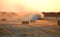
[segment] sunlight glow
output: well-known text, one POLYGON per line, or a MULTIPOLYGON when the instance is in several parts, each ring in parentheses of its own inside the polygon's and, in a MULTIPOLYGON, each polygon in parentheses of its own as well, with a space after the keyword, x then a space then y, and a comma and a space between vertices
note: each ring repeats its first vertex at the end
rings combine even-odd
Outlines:
POLYGON ((53 12, 59 12, 60 10, 60 0, 0 0, 0 11, 15 12, 30 12, 35 11, 44 12, 48 12, 46 11, 50 12, 48 11, 53 12))

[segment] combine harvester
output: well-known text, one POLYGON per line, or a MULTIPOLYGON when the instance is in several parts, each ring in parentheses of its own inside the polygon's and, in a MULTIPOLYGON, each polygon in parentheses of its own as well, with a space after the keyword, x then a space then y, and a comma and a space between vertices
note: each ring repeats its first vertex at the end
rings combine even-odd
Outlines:
POLYGON ((37 21, 35 20, 42 20, 44 16, 42 13, 37 13, 33 14, 29 14, 28 16, 28 14, 23 17, 22 20, 22 24, 27 24, 32 23, 37 21))

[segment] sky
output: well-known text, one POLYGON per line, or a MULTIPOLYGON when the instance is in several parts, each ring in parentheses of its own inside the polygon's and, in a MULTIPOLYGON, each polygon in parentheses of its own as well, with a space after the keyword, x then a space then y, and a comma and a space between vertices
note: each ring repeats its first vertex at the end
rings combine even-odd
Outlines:
POLYGON ((32 12, 36 11, 41 12, 60 12, 60 0, 0 0, 0 11, 5 12, 3 11, 8 12, 32 12))

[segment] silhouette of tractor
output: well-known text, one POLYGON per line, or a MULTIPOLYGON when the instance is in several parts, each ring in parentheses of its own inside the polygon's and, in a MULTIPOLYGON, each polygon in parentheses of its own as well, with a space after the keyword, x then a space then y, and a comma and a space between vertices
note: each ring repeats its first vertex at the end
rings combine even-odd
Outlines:
MULTIPOLYGON (((28 19, 31 19, 27 21, 26 20, 21 22, 23 23, 21 24, 29 24, 29 22, 35 22, 37 20, 42 20, 42 17, 38 14, 33 14, 35 15, 31 16, 32 17, 28 19)), ((26 18, 27 18, 27 17, 26 16, 26 18)))

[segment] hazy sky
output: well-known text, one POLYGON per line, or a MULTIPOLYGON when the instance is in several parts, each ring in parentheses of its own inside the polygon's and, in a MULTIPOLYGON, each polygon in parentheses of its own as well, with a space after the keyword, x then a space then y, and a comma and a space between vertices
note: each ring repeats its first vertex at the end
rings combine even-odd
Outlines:
POLYGON ((43 11, 48 12, 46 11, 51 12, 53 11, 54 12, 59 12, 60 10, 60 0, 0 0, 0 11, 13 12, 30 12, 34 11, 45 12, 43 11))

